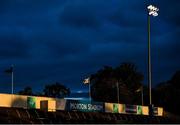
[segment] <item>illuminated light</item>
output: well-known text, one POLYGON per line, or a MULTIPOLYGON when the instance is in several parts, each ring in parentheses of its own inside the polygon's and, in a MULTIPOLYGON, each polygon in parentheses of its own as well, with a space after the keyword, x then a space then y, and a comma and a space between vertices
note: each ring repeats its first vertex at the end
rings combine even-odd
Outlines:
POLYGON ((158 13, 156 12, 152 14, 154 15, 152 16, 158 16, 158 13))
POLYGON ((158 107, 158 116, 163 116, 163 108, 162 107, 158 107))
POLYGON ((149 115, 149 110, 148 106, 142 106, 142 114, 145 115, 149 115))
POLYGON ((147 7, 148 10, 153 11, 159 11, 159 9, 157 7, 150 5, 147 7))
POLYGON ((158 14, 157 12, 160 10, 158 8, 152 5, 150 5, 146 8, 149 10, 149 15, 151 15, 155 17, 159 15, 158 14))
POLYGON ((147 8, 147 9, 152 10, 153 6, 151 5, 150 4, 147 8))
POLYGON ((81 91, 77 91, 77 93, 83 93, 83 91, 79 90, 81 91))
POLYGON ((149 14, 149 15, 153 15, 154 13, 154 11, 150 11, 149 14))
POLYGON ((85 98, 79 98, 73 97, 75 98, 71 97, 68 97, 63 99, 65 99, 69 100, 67 99, 72 100, 85 100, 85 98))
POLYGON ((156 17, 157 15, 158 17, 158 13, 153 11, 152 11, 148 13, 150 14, 148 15, 152 15, 156 17))

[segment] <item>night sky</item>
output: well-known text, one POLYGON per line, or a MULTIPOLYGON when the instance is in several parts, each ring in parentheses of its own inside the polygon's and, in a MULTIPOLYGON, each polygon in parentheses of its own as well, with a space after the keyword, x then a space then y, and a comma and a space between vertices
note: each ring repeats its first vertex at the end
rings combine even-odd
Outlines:
POLYGON ((180 14, 179 10, 180 6, 180 0, 100 0, 0 0, 0 85, 0 92, 11 93, 11 75, 4 74, 3 70, 8 69, 13 63, 14 67, 14 75, 15 93, 27 86, 31 86, 34 91, 41 91, 46 84, 53 83, 57 81, 65 85, 71 89, 71 91, 88 91, 88 86, 83 85, 82 80, 90 75, 90 74, 95 73, 104 66, 111 66, 115 67, 124 62, 134 62, 138 67, 139 71, 145 75, 144 85, 147 83, 147 5, 151 3, 159 7, 159 17, 151 17, 152 72, 153 86, 160 82, 168 80, 180 67, 180 14))

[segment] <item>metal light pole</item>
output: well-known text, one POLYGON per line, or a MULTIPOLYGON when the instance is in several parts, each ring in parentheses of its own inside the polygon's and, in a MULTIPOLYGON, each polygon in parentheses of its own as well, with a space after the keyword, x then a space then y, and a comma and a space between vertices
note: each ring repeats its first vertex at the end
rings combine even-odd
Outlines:
POLYGON ((91 104, 91 84, 90 77, 89 77, 85 79, 84 79, 83 83, 85 84, 89 84, 89 100, 91 104))
POLYGON ((148 78, 149 92, 149 103, 151 106, 152 102, 151 91, 151 78, 152 80, 151 75, 151 50, 150 37, 150 15, 148 15, 148 78))
MULTIPOLYGON (((150 29, 151 27, 150 22, 150 18, 151 16, 155 17, 159 15, 158 14, 157 12, 160 10, 158 8, 152 5, 150 5, 147 7, 148 11, 148 79, 149 93, 149 104, 152 109, 152 95, 151 91, 152 83, 151 68, 151 50, 150 35, 150 29)), ((149 109, 152 110, 149 112, 153 113, 151 111, 153 110, 149 109)))
POLYGON ((150 22, 150 16, 152 15, 154 17, 158 16, 158 13, 156 13, 160 10, 156 7, 151 5, 150 4, 147 8, 149 12, 148 15, 148 78, 149 92, 149 102, 151 106, 152 102, 151 89, 151 84, 152 80, 151 76, 152 78, 151 73, 151 50, 150 35, 150 27, 151 29, 150 22))
POLYGON ((14 73, 12 71, 12 77, 11 75, 12 79, 12 94, 14 94, 14 73))
POLYGON ((11 93, 14 94, 14 65, 11 65, 11 93))
POLYGON ((144 105, 143 94, 143 86, 140 87, 140 88, 135 91, 136 92, 141 92, 141 101, 142 107, 144 105))
POLYGON ((142 107, 144 105, 143 94, 143 87, 142 85, 141 91, 141 95, 142 107))
POLYGON ((89 82, 89 101, 91 104, 91 84, 89 82))
POLYGON ((117 86, 117 101, 119 104, 119 89, 118 80, 116 84, 117 86))

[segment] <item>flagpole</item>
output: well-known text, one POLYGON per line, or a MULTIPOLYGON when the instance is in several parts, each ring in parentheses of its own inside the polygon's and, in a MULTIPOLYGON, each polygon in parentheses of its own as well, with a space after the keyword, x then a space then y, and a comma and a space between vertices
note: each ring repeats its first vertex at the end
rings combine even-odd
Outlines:
POLYGON ((14 70, 13 72, 14 68, 13 70, 14 66, 12 64, 11 68, 12 68, 11 76, 12 74, 11 78, 12 76, 11 81, 12 79, 11 83, 12 81, 12 95, 14 92, 14 70))
POLYGON ((89 77, 85 79, 84 79, 83 83, 85 84, 89 84, 89 93, 88 91, 89 95, 89 101, 91 104, 91 86, 90 77, 89 77))
POLYGON ((119 91, 118 80, 116 84, 117 84, 117 101, 119 104, 119 91))
POLYGON ((14 82, 13 84, 14 80, 14 75, 12 70, 12 95, 14 92, 13 93, 14 86, 14 82))
POLYGON ((143 96, 143 87, 142 85, 141 92, 142 103, 142 107, 144 105, 143 96))
POLYGON ((91 87, 89 82, 89 100, 91 104, 91 87))

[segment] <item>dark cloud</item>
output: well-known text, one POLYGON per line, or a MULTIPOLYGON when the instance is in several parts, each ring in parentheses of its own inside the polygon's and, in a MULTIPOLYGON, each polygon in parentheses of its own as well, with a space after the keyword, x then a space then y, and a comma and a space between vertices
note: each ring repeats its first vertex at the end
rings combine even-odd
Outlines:
POLYGON ((60 22, 62 22, 62 23, 70 26, 74 26, 78 28, 83 27, 96 28, 100 26, 101 24, 98 19, 97 15, 94 14, 93 7, 92 9, 90 5, 88 5, 89 1, 84 2, 80 1, 82 2, 73 1, 75 2, 70 2, 64 6, 60 16, 60 22))
POLYGON ((3 59, 19 59, 28 58, 30 56, 29 53, 29 49, 27 45, 24 41, 23 38, 20 37, 16 35, 8 35, 10 36, 6 35, 0 35, 1 46, 0 47, 0 58, 3 59))
POLYGON ((61 57, 70 55, 74 55, 85 52, 87 49, 88 51, 88 47, 86 46, 87 45, 82 43, 78 45, 76 43, 72 44, 74 43, 63 43, 65 44, 59 43, 53 43, 55 44, 51 44, 49 47, 52 52, 54 53, 51 53, 55 55, 53 56, 57 56, 61 57))
POLYGON ((52 9, 52 7, 55 7, 63 5, 67 0, 54 0, 50 2, 48 1, 50 0, 37 0, 39 1, 35 0, 1 0, 0 2, 1 10, 4 10, 4 12, 14 11, 17 12, 25 13, 25 12, 29 14, 35 11, 40 11, 42 12, 46 10, 52 9))
POLYGON ((129 27, 134 28, 132 27, 140 28, 144 25, 141 24, 145 23, 145 21, 142 13, 139 13, 135 12, 132 10, 126 12, 121 10, 124 8, 121 8, 116 11, 116 12, 111 15, 110 14, 109 21, 111 22, 118 25, 119 26, 127 28, 129 27), (129 13, 131 13, 131 14, 129 17, 129 13))
POLYGON ((62 57, 63 56, 74 55, 83 53, 87 51, 89 51, 90 46, 89 45, 88 40, 82 36, 84 34, 78 31, 75 31, 71 29, 71 32, 67 32, 64 30, 65 31, 60 31, 58 35, 53 35, 47 39, 45 40, 47 40, 46 44, 49 49, 49 50, 54 56, 58 56, 62 57))
POLYGON ((161 18, 168 23, 174 25, 176 27, 178 26, 179 28, 180 24, 180 13, 178 13, 180 2, 179 0, 170 0, 172 1, 164 0, 159 0, 161 1, 157 1, 157 3, 160 9, 160 12, 159 12, 161 16, 159 17, 161 18))
POLYGON ((15 1, 13 0, 1 0, 0 3, 0 12, 5 12, 3 11, 8 9, 6 7, 10 5, 13 5, 15 1))
POLYGON ((143 38, 142 35, 147 35, 145 34, 146 30, 145 29, 129 28, 120 28, 117 30, 113 29, 115 30, 108 32, 107 31, 105 36, 104 34, 104 39, 105 41, 114 42, 121 42, 123 45, 123 43, 130 44, 128 43, 135 44, 141 44, 146 40, 144 36, 143 38))

